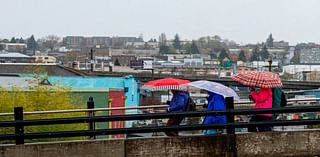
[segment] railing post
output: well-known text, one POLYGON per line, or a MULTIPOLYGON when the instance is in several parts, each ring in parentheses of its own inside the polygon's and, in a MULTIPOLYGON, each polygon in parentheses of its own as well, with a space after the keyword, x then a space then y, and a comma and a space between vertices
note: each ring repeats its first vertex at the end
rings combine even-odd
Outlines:
MULTIPOLYGON (((87 102, 87 109, 94 109, 94 102, 93 97, 89 97, 89 100, 87 102)), ((89 125, 89 129, 90 131, 94 131, 95 129, 95 122, 89 122, 88 125, 89 125)), ((93 117, 95 116, 94 111, 88 111, 88 117, 93 117)), ((90 139, 96 139, 95 135, 92 135, 91 134, 90 139)))
MULTIPOLYGON (((24 135, 23 137, 24 132, 24 128, 23 124, 16 124, 15 127, 15 135, 18 135, 18 137, 16 137, 15 141, 16 145, 24 144, 24 135)), ((15 122, 17 122, 23 120, 23 107, 15 107, 14 110, 14 118, 15 122)))
MULTIPOLYGON (((233 128, 227 127, 227 131, 228 137, 227 135, 228 152, 228 156, 231 157, 235 157, 237 156, 236 141, 235 128, 233 128)), ((228 125, 229 124, 234 124, 235 120, 234 119, 234 113, 232 112, 230 112, 234 110, 234 101, 233 97, 226 97, 226 108, 227 114, 226 116, 228 125)))

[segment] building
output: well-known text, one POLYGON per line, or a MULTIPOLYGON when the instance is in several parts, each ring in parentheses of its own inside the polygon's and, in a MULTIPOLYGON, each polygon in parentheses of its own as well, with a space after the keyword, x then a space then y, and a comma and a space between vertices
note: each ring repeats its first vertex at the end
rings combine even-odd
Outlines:
POLYGON ((291 65, 287 65, 283 66, 283 72, 291 74, 302 73, 300 72, 305 72, 320 71, 320 64, 289 64, 291 65))
POLYGON ((5 51, 10 52, 16 52, 23 53, 25 52, 27 48, 27 44, 23 43, 0 43, 0 44, 3 48, 5 51))
POLYGON ((117 61, 118 61, 118 63, 122 66, 130 66, 131 61, 136 60, 137 60, 137 57, 134 55, 113 55, 112 57, 112 61, 114 64, 115 66, 117 61))
POLYGON ((320 48, 305 48, 301 49, 299 54, 300 56, 300 63, 305 64, 309 63, 310 64, 314 63, 316 64, 320 63, 320 48))
POLYGON ((66 46, 67 49, 79 49, 85 46, 86 42, 85 37, 81 36, 67 36, 63 38, 63 45, 66 46))
POLYGON ((140 38, 132 37, 112 37, 112 48, 124 48, 126 46, 127 42, 142 42, 144 41, 140 38))
POLYGON ((34 56, 36 64, 37 63, 56 63, 56 58, 52 56, 44 55, 40 55, 42 56, 34 56))
POLYGON ((98 46, 100 48, 106 48, 111 46, 112 44, 112 39, 109 37, 105 37, 101 36, 103 37, 86 37, 85 40, 85 46, 88 47, 96 47, 98 46))
POLYGON ((0 52, 0 63, 31 63, 35 62, 35 58, 33 57, 28 56, 17 52, 0 52))
POLYGON ((184 60, 183 61, 185 66, 203 66, 204 64, 204 62, 202 58, 184 58, 184 60))

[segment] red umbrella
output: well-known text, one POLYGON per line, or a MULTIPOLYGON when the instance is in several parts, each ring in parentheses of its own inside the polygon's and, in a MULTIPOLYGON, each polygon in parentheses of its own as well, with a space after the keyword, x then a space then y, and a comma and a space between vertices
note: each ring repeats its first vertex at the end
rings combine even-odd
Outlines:
POLYGON ((281 87, 283 86, 281 80, 277 74, 270 72, 262 71, 264 72, 254 71, 242 71, 231 77, 231 79, 244 85, 253 87, 268 88, 274 88, 281 87))
POLYGON ((175 78, 163 78, 165 79, 160 79, 147 82, 140 88, 145 89, 153 91, 158 91, 175 90, 173 89, 179 90, 183 89, 183 86, 180 85, 184 85, 191 82, 188 80, 179 79, 175 78))

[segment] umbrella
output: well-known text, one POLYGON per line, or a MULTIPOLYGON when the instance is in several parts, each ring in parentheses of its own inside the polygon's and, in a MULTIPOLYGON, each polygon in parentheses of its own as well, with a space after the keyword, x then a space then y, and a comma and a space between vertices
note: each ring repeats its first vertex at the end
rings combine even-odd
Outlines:
POLYGON ((244 85, 248 86, 264 88, 276 88, 281 87, 283 86, 281 80, 277 74, 271 72, 261 71, 263 72, 255 71, 242 71, 231 77, 231 79, 244 85))
POLYGON ((186 80, 174 78, 162 78, 164 79, 160 79, 147 82, 140 88, 152 91, 158 91, 175 90, 181 90, 185 88, 184 86, 180 86, 186 84, 190 82, 189 80, 186 80))
POLYGON ((202 89, 219 94, 225 97, 234 97, 235 100, 239 100, 240 98, 234 90, 222 84, 205 80, 199 80, 201 81, 196 81, 189 83, 188 84, 188 85, 202 89))

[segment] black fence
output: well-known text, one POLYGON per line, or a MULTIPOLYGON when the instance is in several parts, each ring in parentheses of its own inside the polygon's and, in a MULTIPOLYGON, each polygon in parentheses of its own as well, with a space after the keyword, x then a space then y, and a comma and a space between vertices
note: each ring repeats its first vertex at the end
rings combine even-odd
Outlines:
MULTIPOLYGON (((59 118, 45 119, 39 119, 23 120, 23 107, 16 107, 14 110, 14 121, 0 121, 0 128, 7 127, 15 127, 15 134, 0 134, 0 140, 15 140, 16 145, 24 144, 25 139, 55 138, 64 137, 74 137, 87 136, 91 139, 95 139, 95 136, 100 135, 125 134, 138 133, 142 133, 176 131, 201 130, 212 129, 227 129, 227 134, 234 135, 235 133, 235 128, 244 128, 262 126, 283 126, 306 125, 316 125, 320 124, 320 119, 290 120, 276 120, 260 122, 234 122, 234 115, 246 115, 268 113, 286 113, 309 112, 320 112, 320 106, 290 107, 274 109, 240 109, 234 110, 234 103, 233 98, 228 97, 226 100, 227 107, 226 111, 196 111, 188 112, 166 113, 138 114, 127 115, 95 116, 94 111, 89 111, 86 117, 59 118), (126 121, 135 120, 160 119, 179 117, 196 117, 206 116, 210 115, 227 115, 227 124, 215 124, 209 125, 195 124, 191 125, 169 126, 144 127, 134 128, 124 128, 102 129, 95 129, 95 123, 98 122, 126 121), (24 126, 36 126, 58 124, 74 124, 77 123, 87 123, 89 130, 76 130, 52 132, 40 132, 24 133, 24 126)), ((90 109, 94 108, 94 103, 91 97, 88 102, 88 108, 90 109)), ((230 149, 235 149, 234 140, 231 145, 230 149)))

